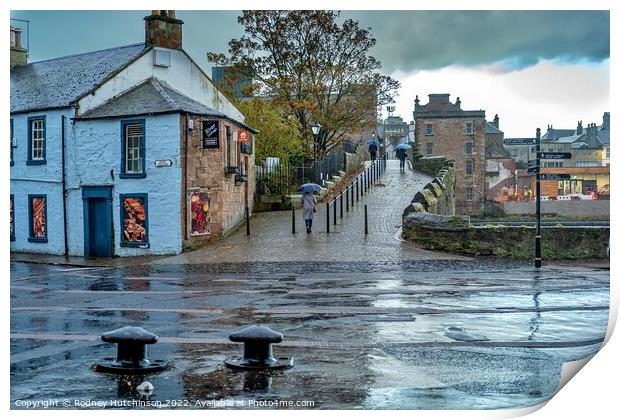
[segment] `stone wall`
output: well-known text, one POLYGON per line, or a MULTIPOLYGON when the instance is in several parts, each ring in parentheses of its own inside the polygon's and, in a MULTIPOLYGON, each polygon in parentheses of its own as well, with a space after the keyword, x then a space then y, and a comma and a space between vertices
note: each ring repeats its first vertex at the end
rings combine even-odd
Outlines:
MULTIPOLYGON (((587 216, 602 217, 610 217, 610 200, 552 200, 541 201, 541 213, 565 216, 570 217, 583 217, 587 216)), ((501 206, 506 214, 522 214, 535 215, 535 201, 527 202, 506 202, 497 204, 501 206)))
MULTIPOLYGON (((412 242, 426 249, 473 255, 489 255, 527 260, 534 258, 534 246, 535 228, 529 227, 470 227, 466 221, 457 216, 445 216, 414 212, 405 217, 403 224, 403 238, 412 242)), ((542 229, 542 259, 554 259, 569 260, 599 258, 608 258, 609 240, 609 228, 579 228, 558 226, 542 229)))
POLYGON ((403 219, 411 212, 426 212, 445 215, 453 215, 455 212, 455 180, 454 161, 444 157, 429 157, 417 159, 412 161, 412 165, 414 169, 435 177, 432 181, 424 186, 424 188, 415 195, 410 205, 404 210, 403 219))
MULTIPOLYGON (((226 126, 230 127, 233 139, 237 137, 237 131, 243 129, 228 120, 219 120, 219 148, 202 148, 202 120, 213 120, 214 118, 193 116, 194 124, 194 130, 189 130, 188 147, 187 176, 187 197, 182 198, 182 207, 185 211, 182 217, 182 224, 188 231, 183 243, 185 249, 191 249, 203 243, 221 238, 229 234, 244 221, 245 211, 245 188, 248 187, 248 204, 252 213, 255 183, 254 156, 236 152, 237 158, 249 160, 246 170, 248 182, 236 182, 234 174, 225 174, 226 168, 229 164, 226 141, 226 126), (209 194, 210 205, 209 214, 210 221, 209 235, 192 235, 187 226, 189 222, 189 197, 192 192, 202 190, 209 194)), ((181 134, 185 128, 185 117, 181 115, 181 134)))

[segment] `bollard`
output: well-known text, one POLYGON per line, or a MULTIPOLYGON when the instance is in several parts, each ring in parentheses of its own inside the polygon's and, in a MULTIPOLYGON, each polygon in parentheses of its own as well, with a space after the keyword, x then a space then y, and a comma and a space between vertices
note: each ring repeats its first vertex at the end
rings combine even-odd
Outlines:
POLYGON ((337 197, 335 197, 333 201, 333 223, 335 227, 337 224, 337 197))
POLYGON ((170 367, 170 361, 158 360, 151 362, 147 359, 147 345, 156 343, 158 339, 157 335, 147 331, 140 327, 134 326, 127 326, 105 333, 101 337, 103 342, 117 343, 117 354, 116 358, 104 358, 104 361, 93 365, 93 369, 97 372, 108 373, 123 375, 139 375, 150 374, 165 370, 170 367))
POLYGON ((356 201, 360 202, 359 201, 359 179, 360 178, 356 177, 355 184, 356 197, 356 201))
POLYGON ((364 227, 365 235, 369 234, 368 233, 368 219, 367 206, 365 203, 364 208, 364 227))
POLYGON ((360 189, 358 185, 358 190, 360 190, 361 197, 363 198, 364 194, 364 181, 363 172, 360 176, 361 187, 360 189))
POLYGON ((292 206, 292 234, 294 234, 296 233, 295 226, 295 209, 293 204, 291 202, 292 206))
POLYGON ((350 190, 351 202, 351 207, 353 210, 354 204, 354 185, 352 182, 350 186, 349 185, 350 190))
POLYGON ((249 209, 246 205, 245 209, 246 223, 246 236, 250 236, 250 222, 249 209))
POLYGON ((274 358, 272 350, 272 344, 282 342, 283 335, 266 326, 252 325, 234 333, 230 334, 229 339, 234 342, 240 342, 244 343, 244 352, 242 357, 231 357, 224 360, 224 362, 227 367, 239 369, 283 369, 292 367, 294 364, 294 358, 274 358))
POLYGON ((346 210, 348 213, 349 209, 349 191, 348 186, 345 190, 346 194, 346 210))
POLYGON ((330 214, 329 201, 327 201, 326 204, 326 232, 329 233, 330 233, 330 214))
POLYGON ((340 218, 343 218, 343 194, 341 191, 339 198, 340 196, 340 218))

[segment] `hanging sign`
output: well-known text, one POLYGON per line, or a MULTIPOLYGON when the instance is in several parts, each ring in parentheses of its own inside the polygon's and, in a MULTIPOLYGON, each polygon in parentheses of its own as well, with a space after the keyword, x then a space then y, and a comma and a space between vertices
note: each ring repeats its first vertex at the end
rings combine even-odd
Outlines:
POLYGON ((240 143, 248 143, 250 140, 250 135, 249 131, 241 130, 239 132, 238 130, 237 141, 240 143))
POLYGON ((203 148, 219 148, 219 122, 216 120, 208 120, 206 121, 202 121, 202 136, 203 148))

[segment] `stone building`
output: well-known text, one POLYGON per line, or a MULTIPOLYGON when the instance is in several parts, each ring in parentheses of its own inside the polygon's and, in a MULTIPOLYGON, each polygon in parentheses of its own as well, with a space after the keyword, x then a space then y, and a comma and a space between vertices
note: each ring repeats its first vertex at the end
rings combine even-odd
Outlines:
POLYGON ((485 176, 486 119, 484 110, 476 110, 466 111, 461 108, 461 102, 459 98, 452 104, 449 99, 450 94, 430 94, 427 105, 421 105, 417 95, 413 114, 415 125, 415 135, 417 152, 423 156, 445 156, 455 160, 455 176, 456 180, 455 191, 455 208, 457 214, 481 214, 484 209, 484 198, 486 185, 485 176))
POLYGON ((515 175, 515 160, 504 147, 504 132, 499 129, 499 116, 496 114, 493 121, 486 122, 485 131, 485 152, 486 170, 485 174, 486 182, 485 196, 487 201, 504 201, 514 194, 516 184, 515 175))
POLYGON ((223 236, 243 222, 247 207, 251 213, 253 200, 253 130, 245 125, 243 115, 218 90, 206 74, 182 48, 182 21, 175 18, 174 11, 157 10, 145 18, 145 42, 136 44, 31 63, 18 62, 11 69, 11 251, 104 257, 173 254, 223 236))

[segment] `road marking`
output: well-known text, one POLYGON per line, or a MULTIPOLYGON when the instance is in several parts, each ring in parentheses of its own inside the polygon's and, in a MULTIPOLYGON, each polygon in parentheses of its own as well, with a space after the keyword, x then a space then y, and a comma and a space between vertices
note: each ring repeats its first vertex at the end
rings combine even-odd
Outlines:
POLYGON ((39 288, 26 286, 11 286, 10 288, 12 289, 28 291, 35 292, 39 292, 47 289, 43 288, 39 288))
MULTIPOLYGON (((277 346, 281 347, 306 348, 320 348, 349 350, 353 348, 360 349, 400 347, 508 347, 535 348, 563 348, 588 346, 603 343, 604 337, 594 339, 564 342, 558 341, 545 342, 527 341, 504 341, 500 342, 486 341, 459 341, 381 342, 353 343, 349 341, 324 341, 290 340, 284 341, 277 346)), ((101 339, 99 335, 86 335, 54 333, 11 333, 10 335, 10 340, 26 339, 60 341, 96 341, 101 339)), ((239 346, 224 338, 174 337, 158 337, 158 343, 183 344, 205 344, 239 346)))

